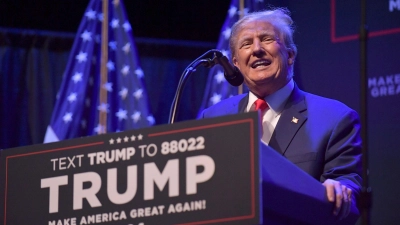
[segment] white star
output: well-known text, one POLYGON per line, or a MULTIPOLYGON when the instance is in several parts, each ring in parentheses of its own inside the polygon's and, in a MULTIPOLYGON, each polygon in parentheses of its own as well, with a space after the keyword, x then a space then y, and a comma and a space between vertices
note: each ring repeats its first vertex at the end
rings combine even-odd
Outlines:
POLYGON ((103 126, 99 124, 94 128, 94 132, 98 134, 102 134, 106 132, 105 131, 104 126, 103 126))
POLYGON ((78 63, 85 62, 87 59, 87 53, 85 53, 81 51, 76 57, 76 59, 80 62, 78 63))
POLYGON ((91 41, 92 39, 91 34, 92 33, 86 30, 81 34, 81 38, 83 39, 83 42, 87 41, 91 41))
POLYGON ((134 97, 138 100, 142 97, 143 91, 142 89, 137 89, 139 90, 136 90, 133 94, 134 97))
POLYGON ((124 54, 128 54, 130 51, 130 43, 126 43, 122 48, 122 50, 126 53, 124 54))
POLYGON ((147 119, 150 125, 154 125, 155 123, 155 121, 154 117, 150 115, 151 116, 147 116, 147 119))
POLYGON ((237 8, 235 6, 231 6, 229 10, 228 9, 229 16, 231 19, 234 15, 235 17, 235 15, 237 12, 237 8))
POLYGON ((140 120, 141 114, 139 111, 135 111, 134 114, 131 115, 132 120, 133 118, 134 123, 136 123, 140 120))
POLYGON ((143 70, 140 68, 139 68, 135 70, 135 74, 139 77, 137 78, 142 78, 144 75, 143 70))
POLYGON ((214 93, 210 100, 211 100, 213 104, 215 104, 221 101, 221 95, 214 93))
POLYGON ((109 142, 110 144, 114 144, 114 139, 110 139, 109 142))
POLYGON ((119 95, 120 95, 122 99, 126 99, 126 97, 128 93, 128 89, 124 87, 123 87, 119 93, 119 95))
POLYGON ((103 87, 105 89, 109 92, 112 92, 113 91, 112 86, 113 84, 110 82, 108 82, 104 84, 103 87))
POLYGON ((96 17, 96 12, 91 9, 85 13, 85 15, 89 20, 97 18, 96 17))
POLYGON ((231 28, 227 27, 222 33, 224 36, 226 40, 228 40, 231 34, 231 28))
POLYGON ((129 22, 125 22, 123 25, 123 27, 126 33, 127 32, 131 30, 131 26, 129 22))
POLYGON ((112 28, 118 28, 119 26, 119 20, 115 18, 113 20, 112 18, 111 24, 110 24, 112 28))
POLYGON ((230 51, 223 49, 222 51, 221 49, 221 53, 225 56, 229 58, 230 52, 230 51))
POLYGON ((219 69, 217 73, 214 77, 214 78, 217 82, 219 85, 223 80, 224 82, 224 73, 220 70, 219 69))
POLYGON ((118 0, 113 0, 113 3, 116 8, 119 4, 121 2, 118 0))
POLYGON ((121 143, 121 140, 123 140, 119 137, 116 139, 117 143, 121 143))
POLYGON ((129 140, 129 139, 126 135, 124 138, 124 142, 128 142, 129 140))
POLYGON ((116 113, 117 118, 118 116, 119 121, 121 121, 123 119, 127 119, 127 111, 122 109, 118 109, 120 110, 116 113))
POLYGON ((108 113, 109 112, 108 107, 109 109, 109 104, 103 103, 101 103, 97 108, 99 111, 108 113))
POLYGON ((114 52, 117 48, 117 42, 115 41, 110 41, 109 44, 110 50, 111 48, 114 52))
POLYGON ((107 67, 109 71, 114 71, 115 70, 115 66, 113 62, 112 61, 108 61, 107 63, 107 67))
POLYGON ((141 134, 138 135, 138 140, 142 140, 143 139, 143 135, 141 134))
POLYGON ((133 134, 130 139, 132 140, 130 141, 135 141, 136 139, 136 138, 133 134))
POLYGON ((74 82, 75 83, 80 82, 78 81, 82 81, 82 73, 80 73, 76 72, 72 78, 72 79, 74 82))
POLYGON ((68 112, 69 113, 65 113, 65 115, 63 117, 63 121, 66 123, 70 122, 71 120, 72 122, 72 113, 68 112))
POLYGON ((126 76, 130 71, 130 69, 129 65, 124 65, 122 69, 121 68, 121 73, 126 76))
POLYGON ((248 8, 244 8, 243 11, 243 13, 242 12, 242 11, 238 12, 240 13, 238 14, 242 16, 242 13, 244 16, 247 15, 249 13, 249 9, 248 8))
POLYGON ((75 101, 76 101, 77 97, 77 94, 74 92, 72 92, 67 98, 67 100, 71 103, 75 101))

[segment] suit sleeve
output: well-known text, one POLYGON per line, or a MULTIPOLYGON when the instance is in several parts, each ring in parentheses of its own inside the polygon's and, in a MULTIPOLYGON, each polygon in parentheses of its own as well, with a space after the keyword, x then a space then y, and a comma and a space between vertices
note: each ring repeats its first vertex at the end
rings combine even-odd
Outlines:
POLYGON ((361 190, 362 179, 361 176, 362 171, 361 150, 362 144, 360 134, 360 128, 361 128, 358 114, 353 110, 349 110, 341 117, 332 132, 325 155, 325 164, 323 173, 321 176, 321 182, 323 182, 327 179, 333 179, 339 181, 344 185, 345 185, 353 190, 353 196, 358 200, 361 190))

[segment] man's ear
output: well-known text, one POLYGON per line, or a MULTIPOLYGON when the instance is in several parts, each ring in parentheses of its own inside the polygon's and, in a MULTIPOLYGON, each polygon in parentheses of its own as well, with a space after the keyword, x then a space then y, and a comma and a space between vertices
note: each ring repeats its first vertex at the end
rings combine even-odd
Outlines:
POLYGON ((238 67, 238 63, 236 57, 233 57, 232 60, 232 64, 233 62, 234 66, 238 67))
POLYGON ((295 58, 295 54, 293 50, 289 48, 287 49, 288 51, 288 63, 289 65, 293 65, 295 58))

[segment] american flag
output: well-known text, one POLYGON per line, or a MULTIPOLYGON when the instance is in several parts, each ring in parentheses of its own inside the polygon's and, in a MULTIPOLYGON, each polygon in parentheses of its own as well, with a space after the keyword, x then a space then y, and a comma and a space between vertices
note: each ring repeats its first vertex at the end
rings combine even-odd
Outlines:
MULTIPOLYGON (((239 20, 243 14, 245 15, 250 12, 259 11, 267 7, 266 6, 263 0, 236 0, 232 0, 224 23, 222 27, 218 42, 217 47, 222 53, 230 59, 231 55, 229 48, 229 38, 231 34, 231 28, 235 22, 239 20), (239 10, 241 9, 240 2, 242 1, 243 7, 243 11, 239 10)), ((231 86, 224 78, 224 72, 221 66, 216 66, 211 68, 208 75, 208 79, 202 103, 199 112, 199 114, 205 109, 217 103, 222 100, 238 94, 238 87, 231 86)), ((247 91, 247 87, 243 86, 244 91, 247 91)))
POLYGON ((149 105, 143 79, 144 74, 140 67, 132 33, 132 29, 127 17, 122 0, 108 1, 108 14, 103 14, 102 7, 102 0, 91 0, 84 14, 75 39, 63 77, 62 82, 50 123, 47 129, 44 143, 79 137, 99 134, 109 132, 117 132, 130 129, 135 129, 153 125, 155 121, 149 110, 149 105), (107 81, 101 84, 101 58, 102 20, 108 17, 108 60, 106 66, 107 81), (100 102, 100 88, 106 93, 106 101, 100 102), (100 123, 100 112, 105 113, 106 117, 105 124, 100 123))

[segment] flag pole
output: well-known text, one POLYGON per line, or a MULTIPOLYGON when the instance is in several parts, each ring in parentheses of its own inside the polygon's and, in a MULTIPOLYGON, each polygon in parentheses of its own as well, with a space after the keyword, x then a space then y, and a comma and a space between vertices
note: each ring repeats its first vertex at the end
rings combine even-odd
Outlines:
MULTIPOLYGON (((108 50, 108 0, 104 0, 102 1, 103 15, 102 27, 101 40, 101 54, 100 77, 100 89, 99 87, 100 95, 100 105, 105 104, 107 104, 107 91, 105 87, 104 89, 104 86, 107 82, 107 72, 108 50)), ((107 129, 107 111, 105 110, 99 110, 99 120, 100 128, 98 132, 98 134, 102 134, 106 133, 107 129)))
MULTIPOLYGON (((241 19, 244 15, 244 0, 239 0, 239 19, 241 19)), ((243 84, 242 84, 238 86, 238 94, 242 94, 243 92, 243 84)))

